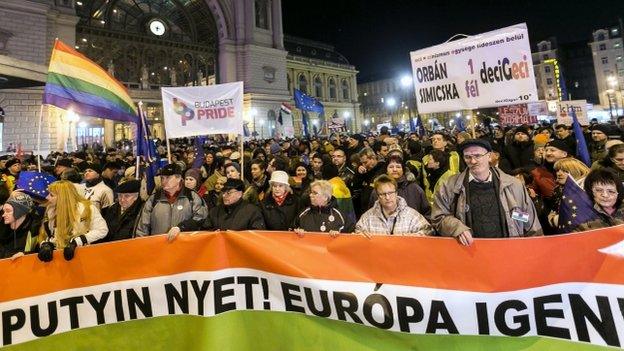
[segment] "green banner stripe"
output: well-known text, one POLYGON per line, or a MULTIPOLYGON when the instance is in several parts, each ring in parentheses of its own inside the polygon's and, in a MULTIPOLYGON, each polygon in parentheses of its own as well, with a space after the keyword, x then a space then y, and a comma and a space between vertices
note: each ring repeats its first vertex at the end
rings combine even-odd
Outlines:
POLYGON ((501 350, 509 351, 526 350, 542 351, 549 350, 572 350, 579 351, 608 350, 613 348, 550 338, 538 337, 519 337, 442 335, 418 335, 388 331, 345 322, 293 313, 258 311, 235 311, 208 318, 188 315, 169 316, 124 322, 77 330, 7 347, 6 350, 28 351, 33 350, 172 350, 246 350, 263 351, 286 350, 416 350, 439 351, 460 350, 464 351, 501 350))

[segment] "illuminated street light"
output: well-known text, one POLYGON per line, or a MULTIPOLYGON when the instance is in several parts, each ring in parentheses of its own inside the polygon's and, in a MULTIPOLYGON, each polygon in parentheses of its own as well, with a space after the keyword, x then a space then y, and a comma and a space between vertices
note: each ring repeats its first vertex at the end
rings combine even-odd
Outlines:
POLYGON ((366 126, 368 126, 370 122, 369 121, 368 119, 367 119, 363 121, 363 124, 366 126))
POLYGON ((457 117, 461 117, 461 113, 459 112, 457 112, 455 116, 457 117))
POLYGON ((386 104, 387 106, 392 107, 396 104, 396 102, 395 98, 391 97, 389 97, 388 99, 387 97, 386 104))
POLYGON ((401 77, 400 82, 402 87, 405 88, 410 87, 413 82, 413 80, 411 76, 406 75, 406 76, 401 77))
POLYGON ((350 117, 350 113, 349 111, 345 111, 344 113, 343 111, 343 116, 344 118, 348 118, 350 117))

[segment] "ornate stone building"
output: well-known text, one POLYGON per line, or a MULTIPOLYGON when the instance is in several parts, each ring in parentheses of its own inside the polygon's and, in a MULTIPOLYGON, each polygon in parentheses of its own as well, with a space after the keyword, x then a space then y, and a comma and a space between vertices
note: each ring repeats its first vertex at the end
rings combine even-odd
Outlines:
MULTIPOLYGON (((275 118, 282 102, 292 102, 292 94, 288 87, 286 70, 288 54, 284 47, 281 17, 281 0, 1 0, 0 5, 0 106, 5 111, 1 144, 3 148, 12 143, 21 142, 26 150, 35 149, 41 98, 51 48, 55 37, 59 38, 101 65, 127 86, 133 99, 144 102, 155 136, 163 137, 160 86, 200 85, 238 81, 243 81, 245 88, 245 109, 256 111, 256 121, 275 118)), ((131 128, 125 125, 82 116, 79 123, 72 123, 59 112, 43 108, 41 150, 60 149, 66 146, 68 138, 80 143, 101 139, 109 144, 122 138, 132 138, 131 128)), ((349 99, 355 99, 355 83, 349 81, 349 99)), ((246 113, 246 118, 251 122, 251 113, 246 113)))
MULTIPOLYGON (((333 46, 318 42, 290 36, 284 38, 285 47, 288 52, 287 61, 287 71, 288 89, 292 97, 294 89, 298 89, 311 96, 318 98, 323 104, 325 108, 325 118, 328 119, 335 115, 343 118, 349 131, 360 130, 360 118, 356 76, 358 72, 348 61, 345 57, 336 51, 333 46)), ((301 117, 298 111, 294 111, 295 131, 299 132, 301 117)), ((313 117, 310 123, 322 124, 313 117)))

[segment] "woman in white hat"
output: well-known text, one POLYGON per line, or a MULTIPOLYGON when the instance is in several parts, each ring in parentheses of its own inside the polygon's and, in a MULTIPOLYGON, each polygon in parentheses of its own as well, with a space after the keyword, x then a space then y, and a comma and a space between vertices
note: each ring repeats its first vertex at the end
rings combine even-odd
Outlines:
POLYGON ((289 177, 287 173, 283 171, 273 171, 270 180, 270 191, 260 204, 261 209, 266 223, 267 230, 279 230, 284 231, 293 229, 295 220, 302 209, 300 203, 299 198, 293 194, 289 184, 289 177))

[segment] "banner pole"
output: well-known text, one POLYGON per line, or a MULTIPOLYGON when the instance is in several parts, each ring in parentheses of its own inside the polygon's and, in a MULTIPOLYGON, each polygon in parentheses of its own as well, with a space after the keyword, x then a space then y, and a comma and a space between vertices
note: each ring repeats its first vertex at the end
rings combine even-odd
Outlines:
POLYGON ((37 143, 37 160, 38 172, 41 172, 41 155, 40 157, 41 151, 40 149, 41 145, 41 131, 43 107, 43 104, 41 104, 40 109, 38 126, 37 143))
POLYGON ((244 177, 244 171, 245 167, 244 166, 244 139, 242 133, 240 136, 239 134, 240 140, 240 159, 241 165, 240 163, 241 173, 241 179, 244 183, 245 178, 244 177))
POLYGON ((473 110, 470 110, 471 116, 470 118, 472 131, 472 135, 473 139, 476 139, 476 129, 475 131, 476 124, 475 120, 476 116, 473 112, 473 110))
POLYGON ((170 142, 168 137, 166 137, 167 153, 168 163, 171 164, 172 162, 171 151, 170 142))

